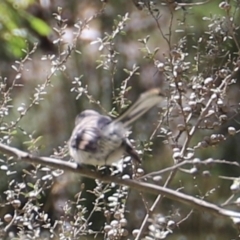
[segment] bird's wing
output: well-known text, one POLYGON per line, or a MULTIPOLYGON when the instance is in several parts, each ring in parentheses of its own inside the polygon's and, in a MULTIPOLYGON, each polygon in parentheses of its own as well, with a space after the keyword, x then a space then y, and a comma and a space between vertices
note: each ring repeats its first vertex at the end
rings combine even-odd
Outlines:
POLYGON ((123 142, 123 143, 125 150, 126 154, 127 154, 132 158, 139 163, 141 163, 141 160, 139 155, 132 145, 130 141, 128 141, 130 140, 126 138, 123 142))
POLYGON ((72 135, 70 139, 70 143, 69 143, 73 148, 84 151, 89 152, 96 152, 98 149, 99 140, 100 140, 102 136, 102 132, 101 129, 105 126, 111 122, 111 120, 109 117, 98 114, 94 115, 90 115, 92 116, 87 115, 83 117, 83 115, 79 118, 72 135))

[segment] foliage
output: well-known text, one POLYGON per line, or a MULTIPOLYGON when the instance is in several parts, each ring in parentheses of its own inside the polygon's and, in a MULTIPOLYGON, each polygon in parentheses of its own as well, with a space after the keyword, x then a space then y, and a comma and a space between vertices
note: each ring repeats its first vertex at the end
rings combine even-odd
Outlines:
MULTIPOLYGON (((2 53, 0 92, 0 136, 1 142, 29 152, 34 155, 45 155, 59 159, 69 160, 67 142, 74 124, 74 117, 79 111, 88 108, 94 108, 113 117, 118 116, 140 92, 153 87, 161 87, 167 95, 166 101, 133 125, 131 138, 136 139, 135 144, 143 160, 142 166, 135 166, 127 157, 123 159, 124 167, 121 177, 164 186, 223 207, 227 209, 238 210, 239 181, 238 177, 239 139, 239 73, 240 61, 238 1, 215 3, 210 3, 212 12, 202 11, 208 7, 208 3, 171 3, 166 1, 164 6, 156 1, 101 1, 87 4, 83 1, 67 3, 51 3, 51 10, 33 1, 16 1, 5 0, 0 3, 1 28, 0 37, 2 53), (43 36, 54 46, 50 50, 42 45, 43 36), (31 10, 32 6, 45 14, 36 14, 31 10)), ((115 183, 104 183, 99 180, 92 181, 77 175, 38 164, 29 164, 19 161, 15 157, 2 154, 0 170, 2 174, 0 206, 0 229, 1 237, 7 239, 90 239, 96 237, 100 239, 161 239, 182 236, 200 235, 199 239, 214 235, 219 239, 236 238, 238 234, 225 219, 221 220, 209 214, 195 213, 192 207, 166 198, 162 195, 155 197, 115 183), (216 235, 219 229, 224 230, 225 235, 216 235), (189 226, 194 229, 191 233, 189 226)))
POLYGON ((4 0, 6 1, 1 1, 0 6, 0 21, 1 25, 0 40, 3 46, 2 51, 1 58, 9 58, 16 57, 18 58, 24 56, 22 49, 26 49, 29 43, 33 43, 37 41, 36 34, 43 36, 47 36, 51 30, 49 26, 44 21, 37 17, 36 17, 26 11, 28 7, 31 3, 31 1, 12 1, 4 0), (33 33, 37 33, 34 35, 33 33))

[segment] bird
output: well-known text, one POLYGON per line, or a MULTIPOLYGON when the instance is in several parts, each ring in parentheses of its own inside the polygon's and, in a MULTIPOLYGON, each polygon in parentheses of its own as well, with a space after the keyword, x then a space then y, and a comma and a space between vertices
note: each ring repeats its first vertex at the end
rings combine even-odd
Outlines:
POLYGON ((141 163, 141 159, 128 138, 128 134, 131 124, 152 108, 160 103, 165 97, 160 88, 153 88, 141 94, 136 101, 130 107, 115 119, 113 119, 107 115, 103 115, 94 110, 85 110, 78 114, 75 120, 75 126, 68 142, 69 152, 74 161, 81 165, 91 165, 100 167, 103 166, 109 166, 120 161, 123 156, 130 156, 135 162, 141 163))

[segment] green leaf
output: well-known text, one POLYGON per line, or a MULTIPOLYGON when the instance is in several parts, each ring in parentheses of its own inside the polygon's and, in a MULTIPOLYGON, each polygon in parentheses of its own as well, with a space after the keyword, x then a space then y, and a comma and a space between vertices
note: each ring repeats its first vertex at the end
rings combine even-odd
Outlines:
POLYGON ((36 144, 40 141, 42 141, 40 140, 44 137, 40 136, 38 137, 34 140, 34 144, 36 144))
POLYGON ((51 28, 42 20, 36 17, 29 15, 28 15, 26 19, 28 20, 30 25, 34 30, 40 34, 40 35, 45 36, 49 35, 51 31, 51 28))
POLYGON ((20 57, 24 55, 23 54, 22 49, 25 49, 27 46, 25 40, 23 38, 14 36, 15 37, 12 37, 8 40, 6 48, 7 48, 7 51, 16 57, 20 57))

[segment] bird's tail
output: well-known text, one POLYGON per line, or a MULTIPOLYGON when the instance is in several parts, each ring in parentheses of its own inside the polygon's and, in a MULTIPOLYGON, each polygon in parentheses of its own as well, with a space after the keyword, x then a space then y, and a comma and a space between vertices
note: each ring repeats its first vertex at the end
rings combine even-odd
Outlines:
POLYGON ((135 121, 153 107, 159 103, 163 100, 165 96, 164 95, 159 88, 155 88, 145 92, 140 95, 136 102, 132 104, 129 108, 113 121, 114 122, 122 122, 123 126, 128 127, 135 121))

